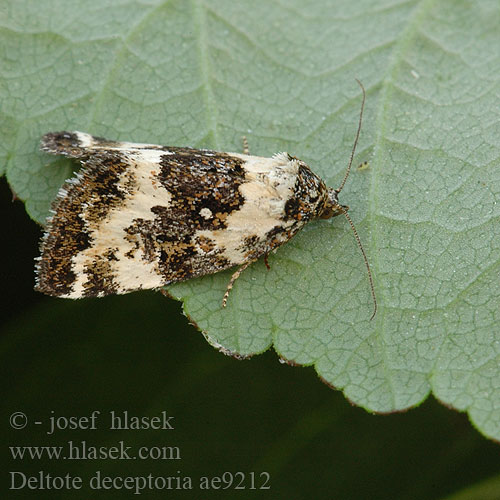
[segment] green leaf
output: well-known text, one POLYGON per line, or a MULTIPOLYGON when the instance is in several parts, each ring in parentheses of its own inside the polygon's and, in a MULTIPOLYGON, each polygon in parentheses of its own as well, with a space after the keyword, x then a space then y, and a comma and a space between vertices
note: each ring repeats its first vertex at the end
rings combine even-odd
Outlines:
POLYGON ((442 500, 494 500, 498 498, 500 494, 500 476, 497 476, 465 489, 455 494, 448 496, 442 500))
POLYGON ((475 426, 486 435, 500 439, 500 125, 500 55, 500 11, 496 0, 456 1, 272 2, 174 1, 84 2, 9 0, 0 23, 2 118, 1 163, 13 188, 33 218, 43 221, 51 200, 72 166, 37 152, 38 137, 51 130, 78 129, 118 139, 240 151, 242 135, 247 135, 252 153, 267 156, 284 149, 306 161, 331 186, 338 186, 345 171, 359 115, 360 91, 353 78, 361 79, 368 92, 364 126, 355 163, 369 159, 369 168, 353 171, 341 196, 356 224, 373 269, 380 312, 370 323, 372 305, 363 261, 347 222, 339 220, 313 222, 270 258, 271 271, 260 262, 251 266, 235 284, 225 311, 219 306, 231 272, 222 273, 170 287, 168 291, 185 302, 185 311, 216 347, 247 357, 273 346, 282 358, 295 363, 313 365, 325 382, 342 389, 347 398, 371 411, 389 412, 420 404, 431 391, 444 403, 468 413, 475 426))

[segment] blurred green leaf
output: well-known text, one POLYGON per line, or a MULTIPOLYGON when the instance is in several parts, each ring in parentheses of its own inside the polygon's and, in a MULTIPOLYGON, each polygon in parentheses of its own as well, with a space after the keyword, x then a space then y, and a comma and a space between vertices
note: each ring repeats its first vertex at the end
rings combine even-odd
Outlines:
POLYGON ((469 488, 464 489, 457 493, 449 496, 442 500, 495 500, 500 498, 500 476, 497 476, 481 482, 469 488))
POLYGON ((389 412, 420 404, 431 391, 448 405, 468 413, 475 426, 486 435, 500 439, 500 119, 500 30, 500 11, 497 0, 455 1, 295 1, 287 2, 175 1, 83 2, 9 0, 0 18, 1 168, 33 218, 42 221, 59 186, 70 173, 71 165, 36 152, 40 135, 51 130, 78 129, 118 139, 239 151, 243 134, 248 137, 253 154, 269 155, 284 149, 304 160, 332 186, 338 186, 345 170, 359 114, 360 92, 353 78, 358 77, 368 90, 367 112, 356 162, 369 159, 370 168, 353 172, 341 196, 350 207, 374 271, 379 311, 373 322, 365 267, 348 225, 342 220, 313 222, 270 258, 271 272, 261 262, 250 267, 236 283, 225 311, 219 307, 230 273, 223 273, 170 287, 170 293, 184 300, 186 311, 215 346, 242 355, 256 354, 273 345, 280 356, 295 363, 312 365, 326 382, 341 389, 351 401, 372 411, 389 412))

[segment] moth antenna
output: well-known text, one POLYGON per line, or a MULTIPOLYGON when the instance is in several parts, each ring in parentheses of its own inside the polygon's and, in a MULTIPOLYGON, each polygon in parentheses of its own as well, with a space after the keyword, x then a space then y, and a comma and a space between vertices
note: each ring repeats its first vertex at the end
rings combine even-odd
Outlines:
POLYGON ((346 182, 350 172, 358 141, 360 134, 362 124, 362 120, 365 102, 366 96, 366 92, 364 87, 360 81, 357 78, 356 80, 360 87, 362 91, 362 101, 360 110, 358 127, 355 139, 351 153, 346 173, 340 186, 336 191, 338 194, 342 190, 346 182))
POLYGON ((341 206, 338 206, 348 221, 351 227, 358 245, 361 251, 367 270, 369 279, 370 287, 374 305, 373 315, 370 317, 370 321, 373 319, 377 311, 377 303, 373 279, 371 271, 367 257, 356 229, 350 217, 345 209, 341 206))

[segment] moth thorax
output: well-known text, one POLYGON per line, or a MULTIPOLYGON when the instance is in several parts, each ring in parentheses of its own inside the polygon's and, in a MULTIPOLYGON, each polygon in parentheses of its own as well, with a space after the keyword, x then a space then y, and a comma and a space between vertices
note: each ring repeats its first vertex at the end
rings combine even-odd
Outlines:
POLYGON ((348 211, 349 207, 344 205, 340 205, 338 201, 338 197, 339 191, 330 187, 328 190, 328 195, 319 217, 323 219, 328 219, 332 217, 336 216, 348 211))

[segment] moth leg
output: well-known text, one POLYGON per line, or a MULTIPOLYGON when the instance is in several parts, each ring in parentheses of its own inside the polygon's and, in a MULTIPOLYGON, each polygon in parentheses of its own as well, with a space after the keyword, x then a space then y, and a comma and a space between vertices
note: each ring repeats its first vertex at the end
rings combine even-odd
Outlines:
POLYGON ((226 307, 227 300, 230 292, 234 284, 234 283, 239 277, 244 270, 250 265, 258 259, 254 259, 247 262, 241 266, 238 270, 234 272, 227 286, 227 288, 223 298, 222 305, 223 308, 226 307))
POLYGON ((265 253, 264 258, 264 260, 267 270, 270 270, 271 269, 268 261, 268 253, 265 253))
POLYGON ((243 153, 247 155, 249 154, 249 147, 248 142, 246 136, 244 136, 242 137, 243 143, 243 153))

